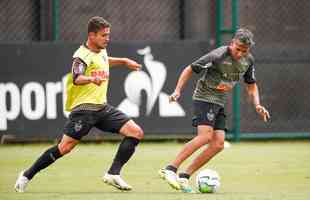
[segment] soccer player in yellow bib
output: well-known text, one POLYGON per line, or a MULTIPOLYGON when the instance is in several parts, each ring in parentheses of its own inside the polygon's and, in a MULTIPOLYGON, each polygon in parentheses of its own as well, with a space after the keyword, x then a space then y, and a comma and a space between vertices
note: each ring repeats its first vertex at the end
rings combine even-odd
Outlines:
POLYGON ((139 70, 142 66, 131 59, 125 58, 108 57, 106 49, 109 41, 111 24, 101 17, 92 17, 88 23, 88 37, 86 43, 80 46, 73 56, 72 73, 68 75, 66 110, 70 111, 69 119, 66 124, 64 130, 64 134, 60 143, 50 148, 43 153, 30 168, 24 170, 20 173, 15 185, 16 192, 24 192, 29 181, 41 170, 47 167, 63 156, 69 153, 90 130, 93 126, 103 131, 123 134, 124 138, 119 146, 118 150, 111 166, 107 173, 102 177, 104 182, 121 190, 130 190, 133 188, 121 178, 120 172, 125 163, 129 160, 134 153, 136 147, 144 135, 143 131, 135 122, 122 112, 107 104, 107 90, 109 78, 109 66, 124 65, 133 70, 139 70))

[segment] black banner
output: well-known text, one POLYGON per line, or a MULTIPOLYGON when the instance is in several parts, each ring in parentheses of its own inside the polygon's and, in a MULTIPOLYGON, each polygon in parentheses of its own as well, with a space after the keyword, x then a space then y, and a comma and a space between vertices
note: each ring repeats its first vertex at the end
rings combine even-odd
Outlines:
MULTIPOLYGON (((108 49, 109 56, 132 58, 143 65, 142 71, 131 71, 123 66, 116 66, 110 69, 110 79, 108 95, 108 102, 131 116, 144 130, 147 135, 190 134, 194 131, 191 125, 191 99, 195 81, 190 81, 186 87, 179 102, 172 104, 168 103, 168 95, 172 93, 182 69, 199 57, 208 52, 208 44, 199 42, 173 42, 157 43, 136 42, 132 43, 111 43, 108 49)), ((65 75, 70 72, 72 55, 79 46, 78 44, 70 44, 43 43, 38 44, 4 44, 0 45, 2 65, 0 69, 0 134, 11 134, 20 139, 50 139, 62 135, 67 113, 63 112, 65 75)))

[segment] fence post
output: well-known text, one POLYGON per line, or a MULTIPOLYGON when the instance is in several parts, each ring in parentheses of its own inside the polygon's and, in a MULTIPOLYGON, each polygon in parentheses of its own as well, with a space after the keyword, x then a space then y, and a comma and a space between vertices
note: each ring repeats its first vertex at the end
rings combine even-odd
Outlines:
POLYGON ((52 3, 52 16, 53 32, 53 41, 55 41, 59 40, 60 33, 59 16, 60 13, 59 0, 53 0, 52 3))
MULTIPOLYGON (((231 23, 231 27, 229 28, 224 27, 224 19, 225 15, 223 9, 224 8, 224 4, 223 0, 217 0, 216 3, 216 46, 218 47, 222 45, 222 38, 223 34, 234 34, 236 31, 238 27, 239 22, 238 21, 238 0, 231 0, 231 18, 232 22, 231 23)), ((232 109, 233 111, 233 129, 232 127, 233 139, 234 141, 239 142, 240 140, 240 90, 240 85, 241 84, 237 83, 233 91, 232 109)))

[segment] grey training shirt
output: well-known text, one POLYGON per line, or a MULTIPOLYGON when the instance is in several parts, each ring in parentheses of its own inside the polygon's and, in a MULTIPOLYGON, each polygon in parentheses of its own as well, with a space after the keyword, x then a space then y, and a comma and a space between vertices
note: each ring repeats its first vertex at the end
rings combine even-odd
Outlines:
POLYGON ((254 60, 253 56, 249 54, 237 61, 232 58, 230 54, 228 46, 223 46, 213 50, 196 61, 191 64, 192 70, 196 73, 203 73, 202 77, 197 81, 196 87, 193 96, 193 100, 198 100, 207 102, 217 104, 224 107, 227 97, 228 92, 232 89, 235 84, 243 77, 245 83, 251 84, 256 82, 255 75, 254 60))

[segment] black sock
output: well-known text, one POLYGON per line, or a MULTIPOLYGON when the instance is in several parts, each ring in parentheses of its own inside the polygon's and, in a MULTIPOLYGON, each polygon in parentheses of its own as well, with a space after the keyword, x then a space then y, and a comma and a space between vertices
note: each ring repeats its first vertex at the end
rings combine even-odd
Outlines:
POLYGON ((29 169, 24 172, 24 176, 31 180, 35 174, 36 174, 41 170, 47 167, 57 160, 58 158, 62 157, 58 148, 58 145, 56 145, 45 151, 36 161, 29 169))
POLYGON ((186 173, 179 173, 179 178, 184 178, 189 179, 190 177, 190 175, 186 173))
POLYGON ((119 175, 120 173, 120 171, 123 166, 131 157, 135 151, 135 147, 138 145, 139 141, 139 139, 131 137, 125 137, 119 146, 118 150, 111 166, 108 172, 110 174, 115 175, 119 175))
POLYGON ((168 167, 167 165, 165 169, 167 170, 170 170, 176 173, 177 172, 177 168, 171 165, 168 165, 168 167))

